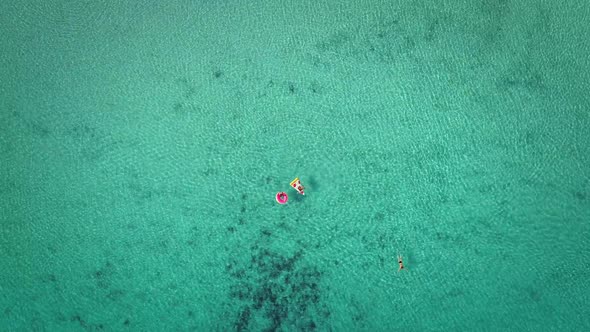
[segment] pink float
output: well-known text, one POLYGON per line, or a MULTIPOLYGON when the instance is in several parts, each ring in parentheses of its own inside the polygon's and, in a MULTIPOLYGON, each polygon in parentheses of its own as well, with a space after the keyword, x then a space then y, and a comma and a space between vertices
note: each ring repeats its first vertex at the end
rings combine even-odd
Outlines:
POLYGON ((279 204, 283 204, 287 203, 288 199, 288 197, 286 193, 284 192, 280 192, 276 194, 276 200, 279 204))

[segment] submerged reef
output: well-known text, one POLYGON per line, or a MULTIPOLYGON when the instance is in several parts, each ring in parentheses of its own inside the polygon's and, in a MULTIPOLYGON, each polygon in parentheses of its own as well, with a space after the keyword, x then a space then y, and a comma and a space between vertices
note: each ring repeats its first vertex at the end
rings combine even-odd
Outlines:
POLYGON ((324 325, 323 321, 331 315, 326 306, 321 300, 321 282, 322 272, 312 265, 305 264, 302 250, 286 256, 256 244, 251 247, 249 261, 245 265, 233 260, 227 266, 227 271, 235 282, 230 288, 229 299, 235 309, 233 316, 233 330, 237 331, 258 330, 266 331, 289 330, 293 329, 305 331, 313 331, 319 326, 324 325))

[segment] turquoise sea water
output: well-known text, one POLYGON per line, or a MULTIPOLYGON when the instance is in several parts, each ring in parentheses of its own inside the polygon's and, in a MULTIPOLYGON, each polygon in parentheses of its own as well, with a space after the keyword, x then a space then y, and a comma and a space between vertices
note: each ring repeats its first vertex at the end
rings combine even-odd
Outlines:
POLYGON ((293 1, 139 1, 1 1, 0 6, 0 322, 1 331, 397 331, 590 331, 590 111, 589 2, 579 0, 560 3, 552 1, 293 1), (297 195, 288 185, 297 176, 306 188, 306 196, 297 195), (274 194, 285 190, 290 198, 287 205, 276 204, 274 194), (397 272, 396 255, 403 255, 407 270, 397 272))

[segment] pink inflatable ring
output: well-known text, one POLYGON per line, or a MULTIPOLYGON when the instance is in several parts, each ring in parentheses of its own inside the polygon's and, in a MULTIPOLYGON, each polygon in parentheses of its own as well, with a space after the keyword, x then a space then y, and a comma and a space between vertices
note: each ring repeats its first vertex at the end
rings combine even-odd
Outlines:
POLYGON ((287 203, 288 199, 288 197, 286 193, 284 192, 278 192, 276 195, 276 200, 279 204, 283 204, 287 203))

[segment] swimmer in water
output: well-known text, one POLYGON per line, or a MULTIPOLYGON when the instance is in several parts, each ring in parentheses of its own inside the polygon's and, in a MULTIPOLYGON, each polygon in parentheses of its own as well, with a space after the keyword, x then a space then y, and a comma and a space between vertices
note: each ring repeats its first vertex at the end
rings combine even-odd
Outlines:
POLYGON ((402 255, 398 255, 398 261, 399 267, 398 271, 402 271, 400 270, 404 269, 403 261, 402 259, 402 255))

